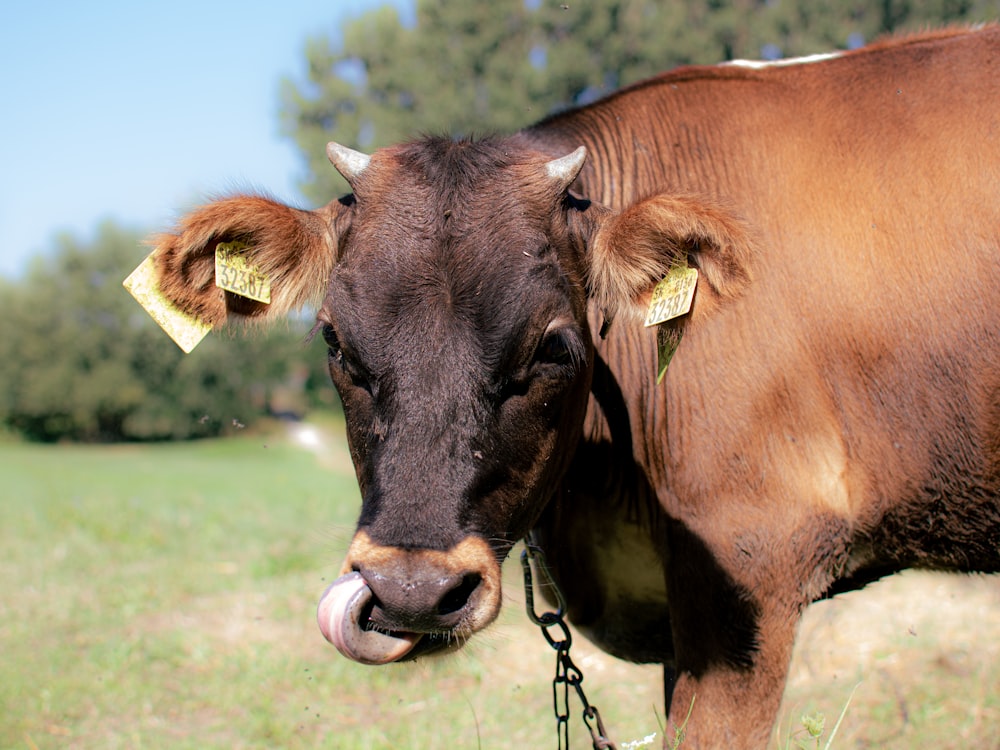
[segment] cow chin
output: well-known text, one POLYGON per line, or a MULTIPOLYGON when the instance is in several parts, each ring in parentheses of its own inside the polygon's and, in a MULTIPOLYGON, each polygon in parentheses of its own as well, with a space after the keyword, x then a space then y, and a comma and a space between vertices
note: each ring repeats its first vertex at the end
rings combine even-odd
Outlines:
POLYGON ((500 610, 500 565, 488 544, 480 537, 470 536, 449 550, 412 550, 377 545, 363 530, 358 532, 348 552, 342 576, 332 583, 321 597, 317 612, 318 625, 323 634, 344 656, 360 663, 377 665, 457 650, 474 634, 492 622, 500 610))

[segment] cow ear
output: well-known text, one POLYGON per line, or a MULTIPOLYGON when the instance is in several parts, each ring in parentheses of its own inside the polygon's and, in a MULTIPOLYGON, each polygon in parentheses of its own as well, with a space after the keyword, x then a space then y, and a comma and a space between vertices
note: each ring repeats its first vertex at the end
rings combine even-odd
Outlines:
POLYGON ((173 231, 154 237, 150 244, 155 244, 154 259, 160 292, 180 310, 213 327, 229 321, 272 320, 317 299, 325 292, 336 258, 338 234, 344 232, 350 211, 350 201, 336 202, 316 211, 298 210, 261 196, 237 196, 210 203, 182 217, 173 231), (235 254, 235 284, 246 283, 248 272, 252 283, 266 283, 268 302, 253 298, 262 295, 229 291, 216 277, 216 253, 221 244, 224 252, 235 254))
POLYGON ((641 201, 618 213, 608 212, 601 218, 589 241, 589 284, 591 296, 610 319, 621 313, 643 318, 653 288, 673 268, 686 263, 700 271, 697 294, 703 308, 736 296, 750 280, 750 262, 754 246, 748 228, 730 211, 716 203, 697 197, 662 194, 641 201))

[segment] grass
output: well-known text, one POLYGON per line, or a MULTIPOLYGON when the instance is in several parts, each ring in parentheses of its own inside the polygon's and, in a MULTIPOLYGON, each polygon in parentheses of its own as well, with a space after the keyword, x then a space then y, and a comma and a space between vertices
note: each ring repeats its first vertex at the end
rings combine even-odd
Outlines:
POLYGON ((296 655, 286 622, 335 566, 333 549, 346 532, 336 530, 351 517, 352 479, 316 473, 309 457, 284 445, 267 448, 259 440, 249 439, 183 446, 90 448, 5 445, 0 448, 0 466, 7 496, 0 512, 4 554, 0 569, 6 592, 0 607, 0 716, 4 717, 0 743, 4 747, 197 747, 230 745, 233 721, 244 725, 249 737, 274 737, 271 717, 283 696, 261 685, 291 681, 287 669, 296 655), (330 496, 349 499, 339 507, 330 496))
MULTIPOLYGON (((357 491, 339 439, 331 449, 340 459, 321 463, 277 431, 225 440, 166 446, 39 446, 0 441, 0 583, 0 750, 64 748, 378 748, 551 746, 556 739, 550 701, 554 654, 524 615, 517 565, 508 566, 506 605, 499 623, 452 657, 384 668, 363 667, 343 660, 320 637, 312 615, 320 593, 337 570, 357 516, 357 491)), ((893 610, 866 614, 856 602, 886 602, 885 589, 817 606, 806 618, 780 723, 821 710, 835 716, 862 679, 832 747, 1000 747, 1000 595, 981 582, 982 593, 954 598, 921 582, 919 593, 904 576, 901 600, 924 602, 953 629, 893 610), (890 620, 891 629, 860 652, 855 628, 867 635, 872 629, 870 616, 890 620)), ((622 664, 576 638, 573 659, 584 670, 586 690, 616 741, 641 740, 659 729, 660 669, 622 664)), ((575 703, 570 725, 573 747, 590 747, 575 703)))
POLYGON ((811 714, 805 714, 800 717, 800 727, 794 730, 790 727, 786 738, 782 744, 779 736, 779 746, 787 750, 794 748, 801 750, 809 750, 813 748, 817 750, 831 750, 836 735, 846 715, 854 694, 860 686, 859 682, 843 707, 837 720, 832 729, 827 732, 826 715, 818 711, 811 714))
MULTIPOLYGON (((0 748, 322 748, 496 747, 549 744, 555 737, 550 702, 553 653, 523 615, 516 566, 510 566, 511 596, 500 624, 453 657, 379 669, 344 661, 320 636, 313 615, 321 591, 336 573, 352 532, 358 508, 357 485, 342 460, 333 470, 277 433, 182 445, 83 447, 0 443, 4 498, 0 506, 0 748)), ((608 697, 615 684, 588 673, 588 694, 597 705, 621 715, 625 711, 608 697)), ((573 655, 581 663, 604 664, 584 643, 573 655)), ((574 705, 574 745, 586 736, 574 705)), ((651 697, 659 689, 649 680, 651 697)))

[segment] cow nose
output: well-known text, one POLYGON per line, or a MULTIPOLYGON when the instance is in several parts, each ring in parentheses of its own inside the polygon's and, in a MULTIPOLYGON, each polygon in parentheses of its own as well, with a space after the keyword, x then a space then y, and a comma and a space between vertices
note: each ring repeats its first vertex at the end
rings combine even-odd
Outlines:
POLYGON ((448 636, 448 641, 460 643, 493 621, 500 610, 501 592, 500 563, 494 551, 481 536, 469 535, 447 550, 417 549, 385 545, 372 540, 365 529, 359 529, 352 540, 341 574, 358 572, 370 591, 371 599, 356 616, 362 629, 373 629, 391 633, 434 633, 448 636))
POLYGON ((482 582, 482 576, 475 572, 457 574, 440 571, 427 571, 418 577, 413 575, 398 577, 361 566, 358 570, 373 592, 372 609, 369 619, 377 627, 392 631, 431 632, 451 631, 459 627, 482 582))

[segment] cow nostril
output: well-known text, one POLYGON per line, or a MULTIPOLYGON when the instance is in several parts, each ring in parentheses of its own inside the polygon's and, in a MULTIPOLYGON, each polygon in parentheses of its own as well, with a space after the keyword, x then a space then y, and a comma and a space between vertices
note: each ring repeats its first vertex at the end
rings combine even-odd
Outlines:
POLYGON ((373 592, 370 599, 358 613, 358 625, 362 631, 367 631, 376 630, 375 625, 372 619, 372 615, 376 607, 381 608, 381 602, 373 592))
POLYGON ((465 574, 461 582, 443 596, 438 606, 438 614, 442 616, 451 614, 460 610, 465 607, 474 591, 478 588, 482 580, 481 574, 476 573, 465 574))

